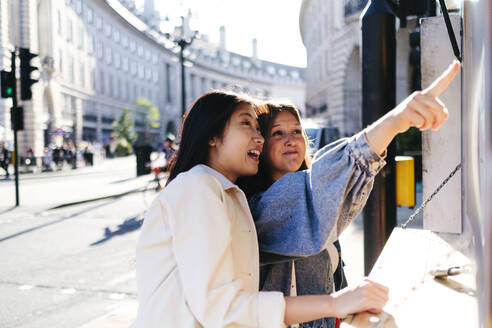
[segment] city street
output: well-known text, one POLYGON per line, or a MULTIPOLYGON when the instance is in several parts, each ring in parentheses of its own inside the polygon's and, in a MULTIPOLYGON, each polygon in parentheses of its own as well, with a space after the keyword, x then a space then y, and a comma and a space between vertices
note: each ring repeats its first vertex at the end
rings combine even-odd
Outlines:
MULTIPOLYGON (((12 209, 15 200, 13 180, 2 180, 0 184, 0 264, 0 294, 0 328, 61 327, 128 327, 136 313, 135 248, 145 209, 143 192, 133 192, 121 197, 109 198, 70 206, 55 208, 63 204, 133 191, 143 187, 151 177, 150 175, 135 178, 135 157, 107 160, 94 167, 31 175, 27 174, 21 175, 21 207, 12 209)), ((363 242, 362 221, 360 217, 341 235, 341 240, 347 276, 351 283, 363 277, 363 242)), ((399 208, 399 225, 411 214, 411 210, 399 208)), ((417 202, 421 201, 421 193, 417 192, 417 202)))
POLYGON ((21 175, 21 207, 11 210, 14 199, 14 181, 1 181, 0 186, 1 207, 0 212, 0 292, 0 327, 80 327, 117 309, 127 309, 128 319, 120 325, 126 327, 136 313, 136 292, 134 266, 134 250, 145 207, 145 203, 141 191, 119 198, 111 198, 57 209, 53 207, 78 200, 82 200, 134 190, 145 185, 150 176, 135 178, 135 157, 109 160, 97 167, 35 175, 21 175))

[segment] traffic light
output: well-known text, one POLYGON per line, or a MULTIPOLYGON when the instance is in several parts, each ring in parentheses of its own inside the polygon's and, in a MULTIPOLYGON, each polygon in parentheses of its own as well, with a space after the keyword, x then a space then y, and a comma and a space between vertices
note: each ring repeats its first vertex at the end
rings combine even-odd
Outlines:
POLYGON ((8 98, 13 97, 13 89, 15 81, 14 77, 12 73, 4 70, 3 69, 0 73, 1 93, 1 97, 4 98, 8 98))
POLYGON ((28 100, 32 99, 32 95, 31 86, 35 83, 39 81, 31 78, 31 73, 39 68, 31 65, 31 60, 39 55, 30 52, 29 49, 23 48, 19 48, 20 66, 20 82, 21 100, 28 100))
POLYGON ((24 130, 24 116, 23 107, 21 106, 16 108, 12 107, 11 108, 11 126, 12 130, 24 130))

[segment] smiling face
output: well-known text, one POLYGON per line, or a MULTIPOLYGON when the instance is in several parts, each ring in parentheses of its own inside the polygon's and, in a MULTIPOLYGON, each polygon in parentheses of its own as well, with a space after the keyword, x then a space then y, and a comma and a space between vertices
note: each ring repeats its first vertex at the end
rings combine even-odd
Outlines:
POLYGON ((227 123, 222 137, 215 137, 209 143, 210 148, 209 157, 207 165, 221 173, 232 182, 236 181, 238 177, 254 175, 258 172, 259 156, 263 147, 264 140, 261 135, 256 113, 250 105, 245 104, 241 104, 233 113, 227 123))
POLYGON ((293 114, 287 111, 282 111, 276 115, 271 128, 267 136, 267 141, 265 145, 265 149, 264 156, 270 168, 271 177, 275 181, 287 173, 292 172, 296 172, 301 166, 305 157, 306 151, 306 140, 300 123, 293 114))

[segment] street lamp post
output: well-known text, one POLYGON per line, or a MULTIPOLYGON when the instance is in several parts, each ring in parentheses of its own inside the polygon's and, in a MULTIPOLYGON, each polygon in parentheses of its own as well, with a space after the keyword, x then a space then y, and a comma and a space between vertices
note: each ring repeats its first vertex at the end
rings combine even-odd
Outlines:
POLYGON ((185 78, 184 51, 186 48, 192 44, 194 37, 189 40, 185 39, 186 38, 181 38, 175 41, 178 46, 179 46, 180 50, 180 57, 179 57, 181 69, 181 108, 181 113, 183 117, 184 117, 186 109, 186 87, 185 89, 186 82, 185 78))

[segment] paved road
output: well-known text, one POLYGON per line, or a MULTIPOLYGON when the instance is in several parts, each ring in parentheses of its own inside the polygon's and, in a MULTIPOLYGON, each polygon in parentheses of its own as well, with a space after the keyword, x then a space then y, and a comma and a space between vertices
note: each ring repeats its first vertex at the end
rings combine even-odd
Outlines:
POLYGON ((135 308, 136 291, 134 265, 134 250, 145 207, 142 193, 134 193, 120 198, 110 199, 57 209, 49 209, 66 202, 131 190, 145 185, 150 176, 135 178, 135 162, 131 158, 108 161, 99 167, 37 175, 23 175, 21 183, 22 207, 11 210, 12 192, 12 182, 1 182, 0 187, 0 264, 0 327, 79 327, 116 309, 129 308, 130 316, 135 308))

